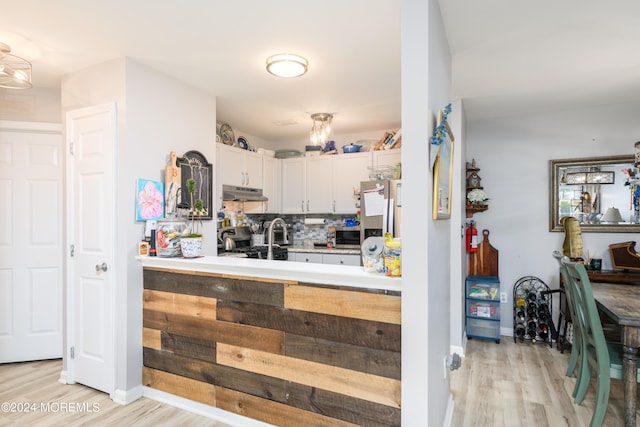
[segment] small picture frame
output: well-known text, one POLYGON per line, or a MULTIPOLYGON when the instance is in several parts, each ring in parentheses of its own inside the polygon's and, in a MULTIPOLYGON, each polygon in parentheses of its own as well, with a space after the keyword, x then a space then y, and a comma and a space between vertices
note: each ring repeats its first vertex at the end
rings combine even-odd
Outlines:
POLYGON ((136 205, 136 221, 144 221, 155 220, 164 218, 164 210, 165 206, 164 199, 164 183, 160 181, 155 181, 147 179, 139 178, 137 180, 136 205))

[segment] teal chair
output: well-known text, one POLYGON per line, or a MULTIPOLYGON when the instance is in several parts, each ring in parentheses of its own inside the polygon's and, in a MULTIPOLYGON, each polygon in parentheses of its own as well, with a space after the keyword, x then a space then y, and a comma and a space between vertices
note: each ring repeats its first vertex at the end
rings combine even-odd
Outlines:
MULTIPOLYGON (((607 409, 609 396, 611 378, 622 379, 622 348, 619 343, 607 343, 598 311, 593 294, 591 284, 583 264, 571 262, 566 256, 559 261, 564 268, 567 280, 565 288, 569 288, 569 293, 573 299, 573 305, 575 312, 574 324, 578 326, 581 342, 579 351, 580 367, 574 397, 577 404, 582 403, 589 385, 594 370, 596 378, 596 401, 590 427, 601 426, 607 409)), ((637 379, 640 383, 640 368, 637 373, 637 379)))
MULTIPOLYGON (((561 261, 564 256, 560 251, 553 251, 553 257, 557 260, 564 285, 564 291, 566 298, 570 316, 572 320, 573 330, 573 342, 571 348, 571 353, 566 373, 565 375, 570 377, 573 376, 578 360, 581 354, 581 347, 582 343, 581 330, 577 321, 577 314, 575 306, 575 299, 572 293, 572 287, 568 285, 569 279, 566 268, 561 261)), ((582 376, 580 371, 577 376, 578 381, 576 383, 572 395, 575 399, 580 383, 582 376)), ((582 369, 582 363, 579 368, 582 369)))

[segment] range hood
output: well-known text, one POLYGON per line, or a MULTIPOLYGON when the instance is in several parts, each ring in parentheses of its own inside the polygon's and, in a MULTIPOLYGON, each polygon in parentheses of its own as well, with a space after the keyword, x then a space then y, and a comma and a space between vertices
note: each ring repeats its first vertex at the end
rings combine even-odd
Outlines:
POLYGON ((232 186, 228 185, 223 185, 223 201, 268 201, 267 197, 263 195, 262 189, 258 189, 245 187, 232 186))

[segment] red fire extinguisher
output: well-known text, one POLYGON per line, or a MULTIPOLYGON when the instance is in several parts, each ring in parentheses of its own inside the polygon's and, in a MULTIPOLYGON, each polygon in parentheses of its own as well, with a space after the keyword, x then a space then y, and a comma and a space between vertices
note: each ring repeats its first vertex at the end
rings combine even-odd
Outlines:
POLYGON ((466 248, 467 252, 476 252, 478 244, 478 233, 473 221, 470 221, 465 232, 466 236, 466 248))

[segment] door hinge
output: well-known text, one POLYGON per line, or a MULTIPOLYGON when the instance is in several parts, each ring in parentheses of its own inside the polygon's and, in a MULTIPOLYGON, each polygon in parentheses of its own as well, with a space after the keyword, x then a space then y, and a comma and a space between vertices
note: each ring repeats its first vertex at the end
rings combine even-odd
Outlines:
POLYGON ((75 250, 75 246, 73 245, 74 244, 70 245, 70 257, 74 257, 75 250))
POLYGON ((72 142, 70 142, 69 147, 69 153, 70 155, 74 155, 74 143, 72 142))
POLYGON ((73 359, 74 359, 75 355, 75 348, 73 345, 70 349, 70 358, 73 359))

